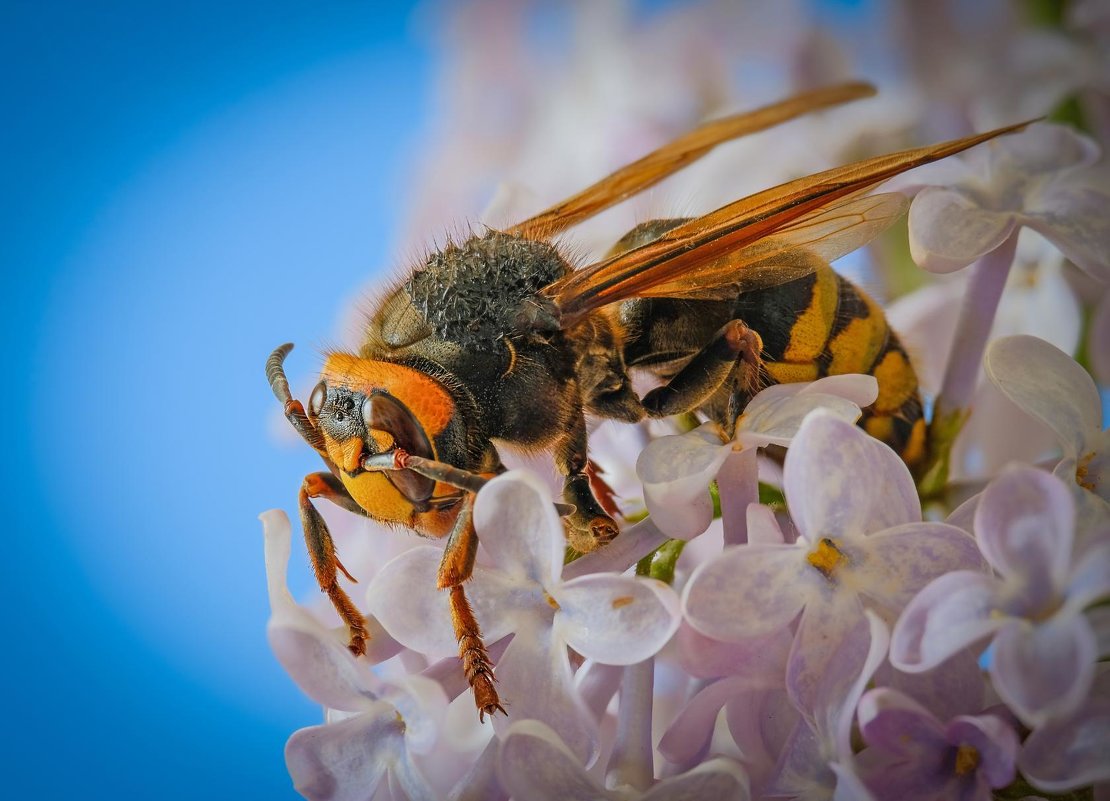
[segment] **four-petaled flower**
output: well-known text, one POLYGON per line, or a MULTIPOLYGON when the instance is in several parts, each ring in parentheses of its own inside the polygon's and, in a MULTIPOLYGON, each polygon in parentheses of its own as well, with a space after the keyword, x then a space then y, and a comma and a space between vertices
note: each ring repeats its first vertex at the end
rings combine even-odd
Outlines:
POLYGON ((984 490, 975 513, 974 528, 978 545, 996 575, 960 570, 936 578, 907 605, 894 630, 889 661, 898 669, 910 672, 928 671, 963 649, 990 637, 989 673, 996 692, 1025 724, 1033 728, 1074 713, 1088 696, 1094 674, 1098 648, 1095 634, 1083 610, 1110 595, 1110 539, 1091 545, 1083 556, 1073 561, 1074 501, 1066 486, 1057 477, 1030 467, 1015 466, 1006 471, 984 490))
POLYGON ((954 569, 981 565, 973 540, 964 531, 942 523, 923 522, 914 483, 903 461, 888 447, 853 425, 820 410, 805 418, 787 454, 784 470, 784 490, 790 513, 801 536, 797 544, 783 544, 772 531, 749 530, 752 543, 731 547, 695 571, 683 592, 684 613, 691 624, 706 635, 725 641, 743 640, 785 628, 801 615, 787 665, 787 688, 799 710, 812 709, 815 689, 825 668, 869 608, 892 622, 911 597, 932 579, 954 569))
POLYGON ((389 685, 377 678, 347 650, 340 632, 329 630, 294 602, 285 582, 290 549, 290 523, 283 511, 269 511, 260 516, 264 527, 267 579, 271 608, 268 635, 272 647, 282 665, 309 697, 326 707, 328 723, 295 731, 286 745, 286 763, 297 791, 313 801, 354 801, 371 797, 384 779, 398 787, 413 801, 431 801, 435 796, 411 756, 429 752, 436 743, 440 721, 448 701, 441 687, 430 679, 410 675, 402 684, 389 685))
MULTIPOLYGON (((561 577, 566 537, 547 488, 531 475, 513 470, 492 480, 477 494, 473 520, 482 545, 495 567, 477 566, 466 589, 487 642, 514 635, 495 669, 499 691, 513 721, 536 717, 550 725, 581 759, 591 763, 598 751, 594 719, 572 686, 573 674, 567 651, 568 646, 582 656, 605 664, 630 665, 651 657, 672 637, 679 623, 678 599, 673 590, 660 581, 612 574, 592 574, 564 582, 561 577)), ((383 568, 368 588, 368 605, 391 635, 407 647, 425 654, 445 656, 457 650, 446 594, 435 590, 441 550, 430 546, 408 551, 383 568)), ((496 732, 509 726, 504 716, 493 717, 496 732)))
POLYGON ((897 798, 903 801, 930 801, 944 798, 968 801, 991 801, 991 789, 1004 787, 1013 780, 1019 743, 1017 733, 1001 716, 991 714, 959 716, 944 724, 920 704, 896 690, 878 688, 868 692, 860 701, 858 715, 861 734, 869 747, 866 771, 861 771, 866 784, 878 798, 897 798))
POLYGON ((713 510, 708 486, 728 460, 739 479, 727 491, 721 491, 722 513, 726 521, 725 541, 735 544, 745 539, 734 531, 743 528, 747 505, 758 500, 756 449, 769 445, 788 446, 807 414, 818 408, 853 423, 861 415, 861 408, 874 402, 878 394, 877 380, 871 375, 837 375, 811 382, 773 385, 759 392, 747 406, 730 441, 723 441, 719 427, 713 423, 707 423, 685 434, 660 437, 651 442, 641 453, 637 462, 637 471, 643 484, 647 507, 655 526, 670 537, 687 540, 702 533, 711 523, 713 510))
POLYGON ((1003 244, 1019 226, 1027 226, 1041 233, 1075 264, 1101 281, 1110 281, 1110 226, 1105 211, 1110 203, 1110 194, 1088 185, 1083 169, 1097 161, 1100 152, 1094 141, 1064 126, 1036 122, 1020 133, 1002 137, 914 173, 902 181, 903 186, 930 183, 916 195, 909 211, 910 252, 918 265, 933 272, 946 273, 962 268, 1003 244))

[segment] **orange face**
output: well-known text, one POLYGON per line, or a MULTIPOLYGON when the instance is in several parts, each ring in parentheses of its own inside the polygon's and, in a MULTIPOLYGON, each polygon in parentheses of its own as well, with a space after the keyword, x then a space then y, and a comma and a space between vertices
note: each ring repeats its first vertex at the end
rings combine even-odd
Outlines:
POLYGON ((340 469, 339 477, 354 500, 375 520, 403 524, 432 537, 446 534, 454 517, 454 509, 440 511, 426 503, 430 498, 454 494, 456 490, 409 472, 372 472, 361 469, 363 457, 399 449, 430 459, 438 459, 434 438, 446 429, 457 411, 453 400, 442 383, 417 370, 393 363, 363 359, 349 354, 335 353, 328 355, 319 384, 310 401, 311 413, 316 416, 328 456, 340 469))

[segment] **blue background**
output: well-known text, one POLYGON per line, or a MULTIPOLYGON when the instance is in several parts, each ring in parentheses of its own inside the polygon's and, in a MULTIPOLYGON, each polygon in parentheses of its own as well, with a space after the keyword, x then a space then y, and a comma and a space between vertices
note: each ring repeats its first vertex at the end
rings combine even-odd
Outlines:
MULTIPOLYGON (((4 3, 0 27, 5 117, 3 124, 3 394, 9 423, 3 431, 4 496, 4 740, 0 796, 7 798, 295 798, 281 753, 288 734, 320 717, 276 664, 264 639, 267 608, 258 512, 277 505, 292 511, 300 475, 315 467, 305 449, 275 446, 263 360, 276 343, 301 342, 297 374, 316 367, 311 349, 333 332, 341 306, 371 274, 394 261, 403 193, 435 68, 433 45, 406 6, 380 12, 372 3, 267 3, 4 3)), ((312 583, 303 560, 294 559, 293 590, 307 591, 312 583)))

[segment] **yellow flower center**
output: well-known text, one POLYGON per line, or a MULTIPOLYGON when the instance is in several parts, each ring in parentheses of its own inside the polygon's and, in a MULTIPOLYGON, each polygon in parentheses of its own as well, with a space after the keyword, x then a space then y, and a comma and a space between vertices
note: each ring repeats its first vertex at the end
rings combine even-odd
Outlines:
POLYGON ((1091 492, 1095 492, 1096 488, 1096 482, 1088 478, 1089 466, 1095 455, 1093 451, 1082 456, 1078 461, 1076 472, 1076 481, 1078 485, 1091 492))
POLYGON ((955 763, 955 772, 957 776, 964 776, 976 770, 980 762, 980 755, 975 747, 966 744, 962 744, 957 748, 955 763))
POLYGON ((816 546, 807 556, 807 561, 827 579, 831 580, 837 567, 848 560, 846 555, 841 551, 833 540, 827 537, 821 539, 816 546))
POLYGON ((544 598, 550 607, 557 611, 560 609, 560 606, 556 600, 549 594, 545 590, 544 594, 544 598))

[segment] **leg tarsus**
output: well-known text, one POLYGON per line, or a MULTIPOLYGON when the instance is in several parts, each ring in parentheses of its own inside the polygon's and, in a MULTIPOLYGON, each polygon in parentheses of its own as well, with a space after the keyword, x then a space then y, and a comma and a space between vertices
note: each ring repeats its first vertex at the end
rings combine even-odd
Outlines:
POLYGON ((495 681, 492 664, 481 638, 481 632, 461 585, 449 588, 453 622, 459 646, 459 654, 464 672, 473 693, 480 720, 484 722, 485 715, 492 715, 497 712, 506 713, 494 685, 495 681))

